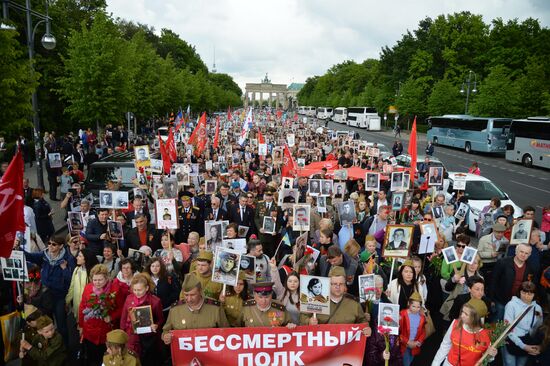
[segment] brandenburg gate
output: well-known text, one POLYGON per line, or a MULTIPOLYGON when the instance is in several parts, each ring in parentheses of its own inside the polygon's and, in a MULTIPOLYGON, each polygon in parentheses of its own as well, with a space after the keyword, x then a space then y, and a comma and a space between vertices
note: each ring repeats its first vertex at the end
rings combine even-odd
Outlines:
POLYGON ((259 93, 259 103, 262 107, 264 94, 268 94, 268 105, 271 107, 274 99, 276 102, 276 107, 282 106, 286 110, 289 106, 289 98, 295 98, 295 93, 289 90, 285 84, 273 84, 268 78, 267 73, 265 77, 260 83, 247 83, 245 88, 244 101, 245 108, 252 104, 254 107, 256 100, 256 94, 259 93))

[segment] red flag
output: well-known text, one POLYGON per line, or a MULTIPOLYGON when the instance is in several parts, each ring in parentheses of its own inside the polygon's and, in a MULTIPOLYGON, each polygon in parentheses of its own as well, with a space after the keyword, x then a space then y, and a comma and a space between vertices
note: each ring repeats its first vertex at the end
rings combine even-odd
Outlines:
POLYGON ((227 118, 228 120, 232 120, 231 108, 229 105, 228 109, 227 118))
POLYGON ((24 168, 24 164, 21 152, 19 150, 13 158, 0 182, 0 222, 3 222, 0 226, 0 257, 8 258, 11 254, 15 238, 16 231, 24 232, 26 228, 24 217, 24 193, 23 188, 24 168))
POLYGON ((297 173, 297 167, 289 148, 287 144, 285 144, 284 152, 283 157, 282 176, 285 177, 295 177, 297 173))
POLYGON ((161 138, 160 133, 158 136, 159 142, 159 146, 161 155, 163 162, 163 168, 165 173, 167 174, 170 172, 171 168, 171 164, 170 157, 167 151, 164 143, 161 138))
POLYGON ((298 121, 298 114, 295 113, 293 118, 295 122, 298 121))
POLYGON ((203 113, 197 125, 194 130, 189 139, 189 144, 192 144, 196 147, 194 152, 196 156, 200 156, 205 147, 208 138, 206 130, 206 115, 207 114, 203 113))
POLYGON ((177 153, 175 145, 173 129, 169 127, 169 133, 168 138, 166 142, 165 149, 171 161, 174 162, 177 160, 177 153))
POLYGON ((282 111, 280 110, 278 110, 276 115, 277 119, 280 119, 282 116, 282 111))
POLYGON ((265 139, 262 133, 261 132, 261 131, 258 127, 258 143, 261 144, 265 144, 265 139))
MULTIPOLYGON (((214 148, 217 149, 219 145, 219 133, 220 121, 219 116, 217 116, 216 123, 216 127, 214 140, 213 145, 214 148)), ((228 112, 228 117, 230 114, 230 112, 228 112)))
POLYGON ((414 183, 416 170, 417 160, 417 136, 416 119, 416 115, 415 117, 410 136, 410 138, 408 146, 408 152, 411 158, 410 173, 411 184, 412 183, 414 183))

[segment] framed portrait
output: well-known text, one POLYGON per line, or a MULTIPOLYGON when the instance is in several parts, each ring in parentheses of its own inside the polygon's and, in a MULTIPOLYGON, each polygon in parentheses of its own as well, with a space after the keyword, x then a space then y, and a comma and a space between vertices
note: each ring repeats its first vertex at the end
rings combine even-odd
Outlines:
POLYGON ((120 222, 112 220, 108 220, 107 224, 108 226, 108 230, 109 236, 113 239, 118 239, 116 240, 124 239, 123 232, 122 224, 120 222))
POLYGON ((275 234, 276 232, 276 223, 274 218, 270 216, 264 216, 263 219, 263 223, 262 227, 265 234, 275 234))
POLYGON ((528 244, 530 239, 531 231, 534 222, 530 219, 520 219, 513 225, 510 240, 510 244, 514 245, 521 244, 528 244))
POLYGON ((333 190, 333 180, 328 179, 324 179, 322 180, 321 181, 321 191, 320 195, 328 197, 332 196, 333 190))
POLYGON ((216 193, 217 189, 217 180, 206 180, 205 183, 205 194, 207 195, 211 195, 216 193))
POLYGON ((313 196, 317 196, 320 195, 321 191, 321 180, 319 179, 310 179, 308 183, 309 185, 309 195, 313 196))
POLYGON ((165 178, 163 182, 164 193, 166 198, 178 198, 178 183, 176 178, 172 178, 165 178))
POLYGON ((246 254, 247 250, 246 245, 246 239, 244 238, 240 238, 236 239, 224 239, 222 242, 222 247, 226 249, 233 250, 242 254, 246 254))
POLYGON ((443 184, 443 167, 430 167, 429 170, 428 185, 431 186, 439 186, 443 184))
POLYGON ((335 182, 333 186, 333 198, 338 199, 343 199, 346 193, 346 183, 344 182, 335 182))
POLYGON ((212 273, 212 281, 232 286, 236 286, 237 284, 239 271, 240 267, 241 253, 230 249, 220 247, 215 251, 214 262, 212 273))
POLYGON ((334 179, 337 180, 347 180, 348 178, 348 171, 345 169, 341 169, 337 170, 334 170, 334 179))
POLYGON ((69 227, 71 234, 72 235, 76 235, 80 233, 80 231, 84 230, 84 226, 83 219, 81 212, 68 212, 68 219, 69 227))
POLYGON ((400 211, 403 209, 404 205, 404 192, 397 192, 392 195, 392 211, 400 211))
POLYGON ((239 238, 244 238, 246 237, 248 232, 250 228, 248 226, 240 225, 238 227, 238 233, 237 233, 239 238))
POLYGON ((379 157, 380 153, 380 148, 368 147, 367 154, 368 156, 373 157, 379 157))
POLYGON ((443 206, 433 206, 432 208, 432 212, 434 219, 441 219, 444 215, 443 206))
POLYGON ((155 200, 155 204, 156 224, 157 229, 177 229, 178 227, 177 201, 174 197, 169 199, 159 199, 155 200))
POLYGON ((410 225, 387 225, 386 230, 383 251, 383 257, 391 257, 404 258, 408 257, 410 249, 412 242, 413 232, 414 226, 410 225))
POLYGON ((318 196, 320 197, 317 197, 317 210, 319 213, 323 213, 327 212, 327 200, 326 202, 327 197, 322 196, 318 196))
POLYGON ((454 216, 459 220, 464 220, 468 211, 469 211, 469 205, 463 202, 461 202, 459 207, 454 216))
POLYGON ((206 171, 212 171, 213 169, 213 161, 211 160, 207 160, 205 163, 205 167, 206 171))
POLYGON ((368 274, 366 275, 361 275, 358 277, 359 283, 359 298, 361 303, 374 300, 376 297, 375 274, 368 274))
POLYGON ((61 168, 63 163, 61 159, 61 154, 59 153, 48 153, 48 161, 51 168, 61 168))
POLYGON ((435 244, 438 237, 437 235, 429 235, 421 234, 419 246, 418 250, 418 254, 422 254, 433 253, 435 249, 435 244))
POLYGON ((291 189, 293 188, 294 178, 288 177, 282 177, 282 180, 281 185, 283 189, 291 189))
POLYGON ((229 172, 228 167, 226 162, 219 162, 218 165, 218 173, 219 171, 220 175, 225 176, 229 175, 229 172))
POLYGON ((451 264, 459 261, 459 259, 456 250, 454 246, 450 246, 444 249, 443 248, 442 253, 447 264, 451 264))
POLYGON ((283 147, 275 147, 273 150, 272 159, 273 157, 273 163, 276 164, 282 164, 283 160, 283 147))
POLYGON ((113 193, 113 208, 118 209, 127 209, 129 204, 129 200, 128 193, 127 191, 116 191, 111 193, 113 193))
POLYGON ((11 253, 9 258, 0 258, 0 267, 2 268, 2 272, 4 280, 9 281, 14 281, 18 282, 23 281, 28 281, 28 271, 25 258, 24 251, 14 250, 11 253))
POLYGON ((229 220, 223 220, 221 221, 222 225, 222 236, 225 240, 227 237, 227 228, 229 225, 229 220))
POLYGON ((287 134, 287 142, 289 147, 293 147, 295 144, 295 135, 291 133, 289 134, 287 134))
POLYGON ((311 207, 307 204, 293 204, 293 230, 301 232, 310 230, 310 211, 311 207))
POLYGON ((351 200, 343 202, 336 203, 336 205, 338 212, 340 223, 343 226, 352 225, 356 218, 356 214, 354 202, 351 200))
POLYGON ((261 156, 265 156, 269 153, 268 152, 267 144, 263 143, 259 143, 261 144, 258 144, 258 155, 261 156))
POLYGON ((365 183, 365 190, 368 191, 379 191, 380 189, 380 173, 369 172, 367 174, 366 172, 365 183))
POLYGON ((189 176, 192 177, 197 177, 199 174, 199 164, 197 163, 191 163, 193 164, 188 164, 190 170, 189 171, 189 176))
POLYGON ((391 186, 390 190, 393 191, 399 191, 403 190, 403 172, 392 172, 391 175, 391 186))
POLYGON ((207 249, 213 252, 219 247, 223 245, 222 243, 223 239, 222 222, 220 221, 205 221, 205 238, 207 249))
POLYGON ((306 164, 306 162, 305 158, 299 158, 295 159, 297 160, 297 166, 300 168, 304 168, 306 164))
POLYGON ((147 169, 153 173, 156 173, 161 174, 163 171, 163 161, 160 159, 150 159, 150 167, 147 169))
POLYGON ((312 313, 330 315, 330 278, 317 276, 301 275, 300 278, 300 313, 312 313))
POLYGON ((142 198, 142 199, 146 199, 147 195, 145 190, 141 188, 133 188, 133 194, 134 198, 138 197, 138 196, 142 198))
POLYGON ((421 222, 419 226, 420 226, 421 234, 424 235, 429 236, 433 236, 437 237, 437 231, 436 227, 435 222, 421 222))
POLYGON ((458 173, 456 174, 455 174, 453 182, 453 190, 465 190, 466 186, 466 179, 467 175, 465 174, 458 173))
POLYGON ((151 163, 150 158, 149 146, 147 145, 142 145, 138 146, 134 146, 135 164, 137 168, 145 168, 150 167, 151 163))
POLYGON ((460 259, 460 261, 468 264, 472 264, 474 261, 478 253, 478 249, 468 246, 466 246, 460 259))
POLYGON ((100 202, 100 208, 114 208, 113 197, 113 191, 108 191, 100 190, 99 194, 100 202))
POLYGON ((240 271, 244 273, 245 275, 246 280, 249 284, 251 283, 255 283, 256 281, 256 276, 255 269, 256 265, 255 262, 256 258, 253 256, 246 255, 242 255, 241 258, 240 267, 240 271))
POLYGON ((381 303, 380 302, 378 310, 378 324, 386 328, 390 328, 390 334, 395 335, 399 335, 399 314, 400 310, 399 308, 399 304, 381 303))

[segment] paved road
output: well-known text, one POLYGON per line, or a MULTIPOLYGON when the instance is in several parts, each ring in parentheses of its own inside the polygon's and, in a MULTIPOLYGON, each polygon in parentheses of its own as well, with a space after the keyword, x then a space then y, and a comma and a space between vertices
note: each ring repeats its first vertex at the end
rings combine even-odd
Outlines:
MULTIPOLYGON (((520 207, 531 205, 537 209, 537 217, 540 221, 542 208, 550 203, 550 171, 536 168, 528 168, 506 161, 504 157, 485 154, 468 154, 460 150, 436 146, 434 155, 441 160, 449 171, 459 171, 466 172, 473 161, 477 161, 482 175, 492 181, 512 198, 514 203, 520 207)), ((336 130, 356 130, 362 138, 368 141, 383 143, 390 149, 395 140, 392 132, 370 132, 357 128, 329 121, 328 128, 336 130)), ((426 134, 418 134, 418 154, 423 154, 426 143, 426 134)), ((407 151, 409 136, 406 132, 401 133, 405 153, 407 151)))

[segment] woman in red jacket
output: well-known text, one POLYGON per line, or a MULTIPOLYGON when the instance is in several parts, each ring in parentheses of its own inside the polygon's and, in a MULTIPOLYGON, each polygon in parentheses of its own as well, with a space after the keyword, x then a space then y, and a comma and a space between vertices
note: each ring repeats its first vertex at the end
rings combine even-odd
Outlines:
POLYGON ((120 293, 118 285, 109 279, 109 270, 103 265, 99 264, 94 266, 90 272, 90 278, 93 281, 85 286, 79 308, 79 325, 83 328, 79 329, 85 347, 87 358, 87 364, 93 366, 98 366, 102 364, 103 356, 106 350, 105 342, 107 333, 112 330, 118 328, 122 309, 124 302, 124 298, 120 293))
POLYGON ((420 294, 416 291, 409 297, 408 304, 408 308, 401 311, 399 323, 401 352, 403 355, 403 366, 410 366, 415 356, 420 352, 420 348, 426 338, 425 327, 426 317, 421 313, 422 303, 422 299, 420 294))
POLYGON ((164 321, 162 302, 158 297, 152 294, 155 284, 148 273, 138 273, 132 279, 130 286, 130 293, 126 299, 122 310, 121 323, 121 329, 125 331, 129 336, 129 340, 127 344, 129 350, 133 351, 140 359, 143 366, 154 365, 159 364, 159 354, 161 354, 162 348, 160 334, 157 330, 162 328, 164 321), (140 307, 150 306, 151 313, 148 313, 148 309, 140 307), (148 314, 152 315, 152 319, 148 314))

